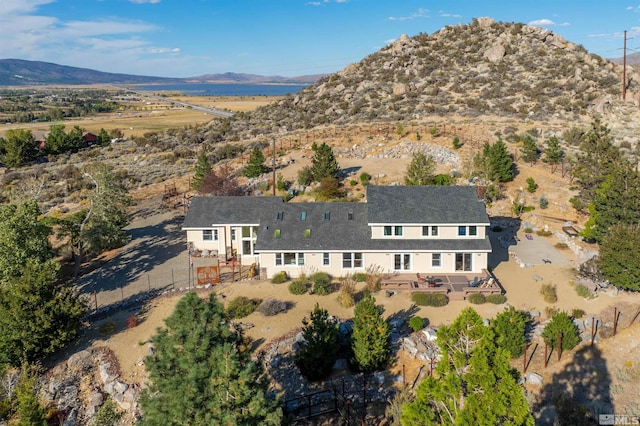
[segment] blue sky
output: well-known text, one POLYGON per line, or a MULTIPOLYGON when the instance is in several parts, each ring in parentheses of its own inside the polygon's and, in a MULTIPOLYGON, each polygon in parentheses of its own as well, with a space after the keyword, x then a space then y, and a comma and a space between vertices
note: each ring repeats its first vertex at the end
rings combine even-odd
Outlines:
POLYGON ((290 76, 335 72, 375 52, 403 34, 433 33, 446 25, 471 23, 472 18, 487 16, 499 21, 524 23, 542 26, 604 57, 622 57, 623 33, 627 29, 629 54, 640 49, 640 1, 602 0, 458 0, 193 0, 0 0, 0 58, 13 58, 44 61, 111 72, 172 77, 188 77, 210 73, 233 72, 290 76))

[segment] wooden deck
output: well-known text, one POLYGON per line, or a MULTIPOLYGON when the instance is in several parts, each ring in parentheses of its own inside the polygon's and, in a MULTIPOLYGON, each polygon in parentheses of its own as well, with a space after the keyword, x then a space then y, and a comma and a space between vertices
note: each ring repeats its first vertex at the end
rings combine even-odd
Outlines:
POLYGON ((419 274, 420 278, 415 274, 406 273, 384 274, 382 277, 382 291, 408 291, 410 295, 415 292, 419 292, 439 294, 446 294, 450 300, 466 300, 469 295, 476 293, 482 293, 486 295, 497 294, 502 294, 504 291, 495 277, 487 271, 481 275, 453 274, 437 275, 429 276, 425 274, 419 274), (477 286, 473 285, 477 282, 477 286))

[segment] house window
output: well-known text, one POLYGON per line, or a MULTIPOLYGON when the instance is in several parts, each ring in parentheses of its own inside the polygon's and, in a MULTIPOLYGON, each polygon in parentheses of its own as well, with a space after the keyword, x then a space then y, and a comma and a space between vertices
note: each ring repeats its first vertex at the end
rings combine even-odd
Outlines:
POLYGON ((354 214, 351 210, 349 213, 348 211, 348 220, 353 220, 354 218, 354 214))
POLYGON ((311 228, 310 230, 309 228, 305 230, 305 238, 310 238, 311 234, 311 228))
POLYGON ((234 241, 236 240, 236 230, 232 228, 230 231, 231 240, 234 241))
POLYGON ((217 241, 218 239, 218 230, 216 229, 212 229, 214 230, 208 229, 210 230, 202 230, 202 240, 205 241, 217 241))
POLYGON ((432 258, 431 265, 432 267, 436 267, 438 268, 442 266, 441 263, 441 253, 432 253, 432 258))
MULTIPOLYGON (((242 248, 242 255, 254 255, 254 248, 257 237, 257 233, 258 227, 243 226, 242 229, 242 242, 241 246, 242 248)), ((280 238, 280 231, 276 229, 277 237, 274 232, 274 238, 280 238)))
POLYGON ((330 253, 326 252, 324 253, 323 254, 323 266, 329 266, 330 264, 330 253))
POLYGON ((466 236, 466 226, 458 226, 458 236, 466 236))
POLYGON ((303 211, 303 212, 300 213, 300 220, 302 221, 306 221, 307 214, 308 213, 303 211))
POLYGON ((361 252, 356 252, 354 253, 343 253, 343 265, 342 265, 344 269, 359 268, 363 268, 363 256, 361 252))
POLYGON ((422 226, 422 236, 429 236, 429 231, 430 227, 428 226, 422 226))
POLYGON ((324 219, 325 221, 329 221, 330 219, 330 213, 329 211, 325 211, 324 215, 324 219))
POLYGON ((403 227, 401 226, 384 226, 384 228, 383 232, 384 236, 402 236, 403 234, 403 227))
POLYGON ((277 216, 276 219, 280 221, 284 220, 283 219, 283 217, 284 213, 282 212, 277 212, 277 216))
POLYGON ((469 226, 468 232, 469 234, 469 236, 477 236, 477 226, 469 226))
POLYGON ((409 254, 394 254, 394 270, 397 271, 406 271, 411 270, 411 255, 409 254))
POLYGON ((275 253, 275 265, 278 266, 304 266, 304 253, 292 253, 275 253))
POLYGON ((472 271, 472 257, 471 253, 456 253, 456 257, 455 268, 456 271, 472 271))
POLYGON ((438 226, 431 226, 431 236, 438 236, 438 226))

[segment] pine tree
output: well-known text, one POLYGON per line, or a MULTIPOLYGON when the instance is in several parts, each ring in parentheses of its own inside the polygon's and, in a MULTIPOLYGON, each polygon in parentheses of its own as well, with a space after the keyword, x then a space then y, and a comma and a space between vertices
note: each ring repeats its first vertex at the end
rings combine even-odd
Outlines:
POLYGON ((489 180, 496 182, 506 182, 512 180, 514 176, 513 165, 513 161, 508 151, 506 146, 502 140, 498 140, 492 145, 485 144, 484 154, 487 158, 489 167, 488 174, 489 180))
POLYGON ((523 353, 525 340, 525 329, 527 321, 525 315, 511 306, 496 316, 492 324, 492 327, 496 336, 496 342, 497 346, 507 350, 512 358, 520 357, 523 353))
POLYGON ((34 136, 30 130, 20 129, 8 129, 4 138, 0 138, 0 153, 3 163, 8 167, 18 167, 25 162, 30 161, 36 158, 38 152, 34 136))
POLYGON ((328 311, 320 308, 317 303, 308 320, 303 318, 303 342, 296 351, 295 356, 295 362, 300 370, 301 374, 311 381, 321 380, 327 377, 331 374, 333 366, 338 356, 339 349, 340 349, 338 340, 339 334, 337 322, 329 317, 328 311))
POLYGON ((544 156, 543 161, 553 166, 559 164, 562 160, 564 153, 560 145, 558 138, 552 135, 546 142, 546 146, 544 150, 544 156))
POLYGON ((45 410, 37 396, 35 388, 38 383, 38 375, 37 370, 33 367, 23 364, 21 369, 20 380, 16 388, 16 393, 18 422, 17 426, 46 426, 48 423, 45 416, 45 410))
POLYGON ((483 325, 482 318, 471 308, 465 308, 451 326, 439 328, 437 342, 443 355, 436 368, 437 377, 431 376, 424 379, 417 388, 415 400, 404 405, 401 420, 403 425, 443 424, 448 425, 458 424, 489 425, 501 424, 522 425, 533 425, 534 421, 524 396, 523 390, 518 384, 509 364, 509 355, 507 351, 496 346, 492 329, 483 325))
POLYGON ((404 179, 405 185, 410 186, 419 186, 432 185, 434 178, 433 174, 436 166, 435 162, 431 156, 426 156, 424 153, 418 152, 413 155, 413 157, 407 169, 404 179))
POLYGON ((381 309, 375 305, 375 299, 369 292, 356 306, 354 312, 354 320, 352 338, 352 345, 353 355, 352 364, 359 370, 365 372, 372 372, 385 368, 388 364, 391 354, 391 350, 389 342, 390 332, 390 327, 387 321, 383 319, 381 309))
POLYGON ((583 135, 580 147, 581 152, 577 156, 572 172, 576 182, 580 185, 581 189, 579 196, 572 200, 574 207, 581 211, 590 204, 595 196, 596 191, 606 179, 622 161, 622 154, 618 147, 613 144, 613 139, 607 126, 602 124, 597 120, 592 123, 591 129, 587 133, 583 135))
POLYGON ((623 160, 620 165, 614 168, 612 174, 608 175, 605 180, 597 190, 589 207, 590 216, 581 235, 586 238, 593 239, 600 244, 607 235, 611 227, 618 224, 629 225, 640 223, 640 199, 638 195, 640 191, 640 175, 634 166, 623 160))
POLYGON ((76 338, 81 327, 85 308, 76 291, 69 286, 58 284, 58 276, 59 264, 52 260, 41 263, 31 259, 26 265, 21 276, 12 278, 9 282, 0 288, 0 365, 7 364, 18 366, 23 362, 31 362, 38 361, 60 349, 76 338))
POLYGON ((521 148, 522 156, 523 160, 533 165, 533 164, 537 162, 538 158, 538 148, 535 141, 532 136, 527 134, 523 141, 523 144, 521 148))
POLYGON ((313 180, 320 183, 324 177, 331 177, 338 178, 340 168, 330 146, 323 142, 321 145, 313 144, 312 147, 314 154, 312 161, 311 171, 313 176, 313 180))
POLYGON ((196 190, 200 190, 203 181, 205 177, 212 169, 212 168, 205 153, 203 151, 198 157, 194 175, 191 186, 196 190))
POLYGON ((255 147, 252 152, 248 160, 247 164, 244 168, 242 173, 244 177, 250 178, 254 178, 259 176, 264 173, 268 172, 269 168, 265 164, 265 158, 259 147, 255 147))
POLYGON ((36 202, 25 202, 17 205, 11 204, 0 206, 0 284, 5 283, 12 277, 19 277, 23 272, 25 266, 29 260, 34 260, 38 263, 42 263, 53 257, 52 247, 48 239, 51 230, 40 218, 41 212, 36 202))
POLYGON ((640 290, 640 258, 640 228, 637 224, 631 225, 619 224, 613 226, 600 245, 600 252, 597 261, 597 265, 604 275, 615 287, 635 291, 640 290))
POLYGON ((558 335, 561 334, 561 348, 564 350, 569 350, 575 347, 580 341, 580 337, 577 328, 575 324, 566 312, 556 312, 552 317, 549 323, 545 327, 543 331, 542 336, 552 348, 558 348, 558 335))
POLYGON ((269 399, 267 392, 269 385, 268 379, 259 363, 251 360, 250 346, 244 340, 241 330, 231 327, 223 306, 212 293, 207 303, 192 292, 184 296, 178 303, 173 313, 165 320, 166 328, 159 329, 157 334, 151 339, 156 352, 144 359, 151 383, 143 393, 140 402, 144 417, 142 425, 182 425, 201 426, 217 424, 222 425, 280 425, 282 414, 277 401, 269 399))

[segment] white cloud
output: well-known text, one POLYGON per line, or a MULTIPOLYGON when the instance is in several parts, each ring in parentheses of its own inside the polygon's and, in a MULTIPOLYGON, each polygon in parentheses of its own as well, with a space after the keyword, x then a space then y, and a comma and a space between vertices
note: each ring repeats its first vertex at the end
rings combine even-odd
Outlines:
POLYGON ((439 16, 442 17, 463 18, 462 17, 462 15, 458 14, 454 14, 448 13, 441 11, 439 11, 439 16))
POLYGON ((144 4, 146 3, 151 4, 155 4, 160 3, 161 0, 128 0, 132 3, 137 4, 144 4))
POLYGON ((528 25, 531 26, 555 26, 556 24, 555 22, 549 19, 540 19, 538 20, 534 20, 529 22, 528 25))
POLYGON ((410 14, 410 15, 406 16, 394 17, 392 16, 388 18, 387 19, 391 21, 403 21, 430 17, 429 14, 429 10, 427 9, 421 8, 416 12, 410 14))
POLYGON ((148 50, 149 53, 156 54, 177 54, 181 52, 181 49, 177 48, 152 48, 148 50))

